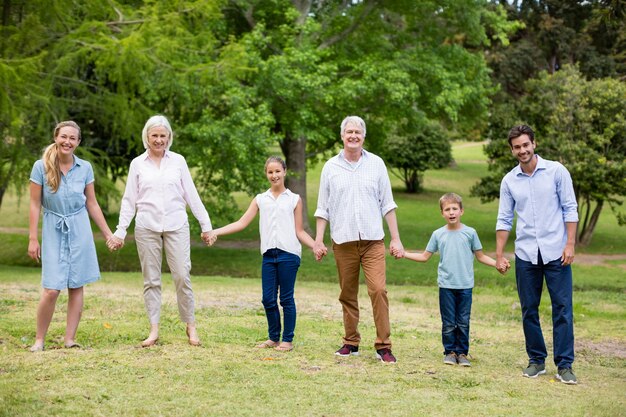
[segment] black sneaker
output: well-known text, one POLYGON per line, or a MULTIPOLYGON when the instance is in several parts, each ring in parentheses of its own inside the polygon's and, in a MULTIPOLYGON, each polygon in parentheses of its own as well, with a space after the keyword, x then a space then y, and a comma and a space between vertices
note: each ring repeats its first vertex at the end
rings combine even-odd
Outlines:
POLYGON ((557 375, 556 373, 556 378, 563 383, 568 384, 574 385, 578 383, 576 377, 571 368, 560 368, 559 367, 557 375))
POLYGON ((384 363, 386 363, 395 364, 397 361, 395 357, 389 348, 382 348, 384 349, 377 350, 376 357, 378 359, 384 363))
POLYGON ((528 367, 523 371, 523 376, 526 377, 530 378, 534 378, 538 377, 538 376, 546 373, 545 366, 545 364, 529 363, 528 367))
POLYGON ((360 347, 347 344, 344 344, 340 349, 335 352, 335 355, 346 357, 352 355, 357 356, 355 355, 359 355, 358 349, 360 347))

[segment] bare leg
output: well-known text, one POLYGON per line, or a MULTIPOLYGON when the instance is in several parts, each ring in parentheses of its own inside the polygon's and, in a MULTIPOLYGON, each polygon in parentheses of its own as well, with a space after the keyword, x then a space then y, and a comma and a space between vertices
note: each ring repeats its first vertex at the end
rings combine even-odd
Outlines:
POLYGON ((44 288, 42 292, 37 312, 37 321, 36 340, 30 350, 34 352, 43 350, 45 339, 54 311, 57 299, 60 292, 59 290, 48 289, 44 288))
POLYGON ((149 347, 155 345, 158 340, 159 328, 159 324, 157 323, 152 323, 151 325, 149 337, 143 341, 142 340, 141 346, 144 347, 149 347))
POLYGON ((78 288, 68 288, 68 306, 66 330, 64 343, 66 347, 73 347, 75 344, 75 339, 79 323, 81 318, 83 306, 83 287, 78 288))
POLYGON ((193 346, 198 346, 200 345, 200 341, 197 332, 195 324, 195 322, 188 322, 187 325, 186 332, 189 340, 189 344, 193 346))

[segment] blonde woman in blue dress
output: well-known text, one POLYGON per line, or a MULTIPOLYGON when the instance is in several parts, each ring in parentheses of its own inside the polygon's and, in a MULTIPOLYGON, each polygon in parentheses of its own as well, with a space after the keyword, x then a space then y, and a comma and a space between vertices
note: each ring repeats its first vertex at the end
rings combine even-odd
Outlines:
POLYGON ((93 219, 107 240, 113 235, 106 222, 95 195, 93 170, 90 163, 75 156, 74 152, 81 142, 80 128, 74 121, 63 121, 54 128, 54 142, 45 149, 42 159, 35 162, 30 177, 29 245, 27 254, 34 260, 42 263, 42 283, 43 289, 37 311, 37 326, 35 343, 31 346, 30 351, 35 352, 44 350, 45 337, 54 312, 57 299, 62 290, 68 289, 67 321, 64 342, 66 348, 80 347, 75 340, 83 306, 83 286, 99 279, 100 274, 89 216, 93 219), (42 207, 43 211, 41 247, 38 238, 38 225, 42 207))

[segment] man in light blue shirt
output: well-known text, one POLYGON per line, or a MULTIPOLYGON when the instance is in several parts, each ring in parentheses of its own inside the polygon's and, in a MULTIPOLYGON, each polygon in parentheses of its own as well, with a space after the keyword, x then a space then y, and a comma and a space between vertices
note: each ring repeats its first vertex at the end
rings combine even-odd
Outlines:
POLYGON ((545 373, 545 362, 547 352, 541 328, 538 310, 541 298, 544 277, 550 295, 552 306, 554 361, 558 369, 557 379, 567 384, 576 384, 577 380, 571 368, 574 360, 574 347, 571 264, 573 260, 578 219, 577 203, 570 174, 565 167, 558 162, 543 159, 534 153, 535 148, 534 133, 529 126, 522 125, 511 128, 508 138, 510 147, 519 164, 504 177, 501 184, 499 209, 496 228, 496 247, 497 267, 500 271, 506 269, 506 262, 503 253, 512 226, 515 212, 517 217, 515 249, 516 281, 522 312, 523 325, 529 364, 522 375, 533 378, 545 373))

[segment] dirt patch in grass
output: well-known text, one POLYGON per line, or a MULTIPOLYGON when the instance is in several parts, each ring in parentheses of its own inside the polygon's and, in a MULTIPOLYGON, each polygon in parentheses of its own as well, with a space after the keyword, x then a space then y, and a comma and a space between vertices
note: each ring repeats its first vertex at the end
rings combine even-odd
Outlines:
POLYGON ((585 340, 576 340, 576 350, 580 352, 584 351, 588 351, 601 356, 614 357, 621 359, 626 359, 626 344, 618 340, 605 340, 596 342, 585 340))

